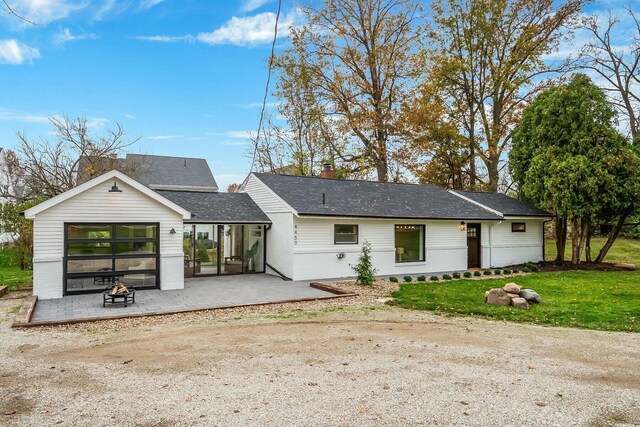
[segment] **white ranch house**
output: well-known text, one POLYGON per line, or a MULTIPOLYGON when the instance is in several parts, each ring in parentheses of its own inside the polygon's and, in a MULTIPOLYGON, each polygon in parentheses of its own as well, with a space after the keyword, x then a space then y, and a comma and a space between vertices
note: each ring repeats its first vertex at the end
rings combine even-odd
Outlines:
POLYGON ((101 292, 115 279, 137 288, 182 289, 187 277, 214 275, 268 273, 294 280, 307 280, 350 277, 364 241, 371 242, 373 260, 379 275, 429 274, 480 268, 500 267, 543 259, 544 246, 543 225, 551 214, 501 194, 492 193, 449 191, 430 185, 400 184, 332 179, 332 170, 324 169, 322 178, 253 173, 248 176, 238 193, 220 193, 205 160, 147 155, 148 171, 135 180, 115 170, 80 185, 24 212, 25 217, 34 221, 34 292, 40 299, 59 298, 69 294, 101 292))

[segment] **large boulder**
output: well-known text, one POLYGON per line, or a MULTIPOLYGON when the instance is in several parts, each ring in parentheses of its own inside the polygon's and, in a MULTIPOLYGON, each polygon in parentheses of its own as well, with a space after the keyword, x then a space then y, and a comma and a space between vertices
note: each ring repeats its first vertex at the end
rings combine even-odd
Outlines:
POLYGON ((518 293, 511 293, 507 292, 507 294, 510 298, 514 299, 512 298, 518 298, 520 297, 518 293))
POLYGON ((505 289, 497 288, 495 289, 491 289, 486 296, 486 303, 491 305, 506 306, 510 306, 512 298, 503 290, 505 289))
POLYGON ((529 305, 526 299, 518 297, 519 298, 515 298, 511 299, 511 302, 514 307, 525 309, 529 309, 529 305))
POLYGON ((521 287, 515 283, 507 283, 503 288, 506 292, 514 294, 519 294, 521 290, 521 287))
POLYGON ((525 299, 528 303, 532 304, 536 304, 541 303, 541 298, 539 294, 533 290, 531 289, 522 289, 519 294, 520 297, 525 299))

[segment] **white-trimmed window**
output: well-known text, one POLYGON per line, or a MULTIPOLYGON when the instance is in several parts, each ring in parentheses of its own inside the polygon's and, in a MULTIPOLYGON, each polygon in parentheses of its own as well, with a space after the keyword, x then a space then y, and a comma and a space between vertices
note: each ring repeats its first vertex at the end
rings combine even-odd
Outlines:
POLYGON ((334 224, 334 244, 358 244, 358 225, 354 224, 334 224))
POLYGON ((526 223, 524 222, 514 222, 511 224, 512 232, 526 232, 526 223))
POLYGON ((425 225, 404 225, 395 225, 395 259, 397 263, 408 262, 420 262, 425 261, 424 243, 425 239, 425 225))

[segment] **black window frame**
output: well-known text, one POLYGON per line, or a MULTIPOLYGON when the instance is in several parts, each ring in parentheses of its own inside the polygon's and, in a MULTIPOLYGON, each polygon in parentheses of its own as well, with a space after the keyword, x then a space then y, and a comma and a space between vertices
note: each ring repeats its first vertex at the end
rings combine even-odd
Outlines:
MULTIPOLYGON (((340 223, 342 224, 334 224, 334 234, 333 232, 334 240, 334 245, 355 245, 359 244, 359 224, 346 224, 340 223), (342 226, 346 226, 355 227, 355 242, 338 242, 336 239, 337 231, 337 227, 341 227, 342 226)), ((349 233, 350 236, 353 233, 349 233)), ((345 233, 339 233, 342 234, 347 234, 345 233)))
POLYGON ((512 222, 511 225, 511 231, 517 233, 522 232, 522 233, 526 232, 526 222, 512 222), (522 229, 516 229, 516 226, 522 226, 522 229))
POLYGON ((138 274, 155 274, 155 286, 136 286, 136 289, 158 289, 160 285, 160 222, 64 222, 64 228, 63 248, 64 252, 63 261, 63 295, 70 295, 101 292, 105 289, 68 290, 68 279, 79 278, 104 278, 105 288, 113 277, 138 274), (68 238, 69 227, 77 225, 111 226, 111 234, 110 238, 68 238), (68 273, 68 260, 111 260, 111 270, 107 271, 68 273), (69 243, 110 243, 112 253, 103 255, 69 255, 69 243), (128 238, 116 237, 116 226, 136 226, 134 225, 154 226, 156 230, 155 237, 149 238, 136 237, 128 238), (116 254, 116 243, 150 242, 155 244, 155 254, 146 253, 136 254, 116 254), (116 261, 124 259, 155 259, 155 269, 128 270, 116 270, 116 261))
POLYGON ((396 264, 409 263, 426 262, 426 224, 394 224, 394 260, 396 264), (422 250, 422 255, 421 259, 417 260, 398 261, 395 257, 396 257, 397 244, 396 239, 396 227, 420 227, 422 231, 422 241, 423 245, 422 250))

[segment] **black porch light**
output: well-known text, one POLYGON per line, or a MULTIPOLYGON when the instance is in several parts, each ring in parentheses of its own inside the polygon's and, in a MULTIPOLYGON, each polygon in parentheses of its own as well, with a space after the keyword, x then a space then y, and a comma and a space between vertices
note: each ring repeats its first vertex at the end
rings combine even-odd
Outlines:
POLYGON ((109 191, 107 192, 114 193, 120 193, 123 191, 119 189, 116 183, 116 181, 114 181, 113 185, 109 191))

